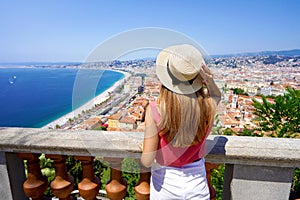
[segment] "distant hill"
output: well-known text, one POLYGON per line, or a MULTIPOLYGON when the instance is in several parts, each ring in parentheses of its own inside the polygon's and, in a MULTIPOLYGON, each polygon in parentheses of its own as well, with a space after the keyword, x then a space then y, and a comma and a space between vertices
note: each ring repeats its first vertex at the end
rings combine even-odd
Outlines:
POLYGON ((246 56, 273 56, 277 55, 284 56, 300 56, 300 49, 294 49, 293 50, 289 50, 273 51, 269 51, 253 52, 239 53, 233 54, 215 55, 210 56, 214 58, 223 57, 229 57, 246 56))
MULTIPOLYGON (((300 56, 300 49, 294 49, 290 50, 272 51, 251 52, 240 53, 232 54, 212 55, 210 55, 210 57, 215 58, 238 57, 245 56, 278 56, 276 55, 283 56, 300 56)), ((11 67, 18 66, 35 66, 44 67, 57 65, 55 66, 71 66, 69 65, 77 66, 84 63, 78 62, 0 62, 0 67, 7 66, 11 67)), ((138 59, 130 60, 125 60, 119 61, 121 60, 116 60, 112 61, 114 65, 115 64, 119 64, 122 62, 134 62, 143 61, 147 60, 155 62, 156 58, 154 57, 147 57, 138 59)))

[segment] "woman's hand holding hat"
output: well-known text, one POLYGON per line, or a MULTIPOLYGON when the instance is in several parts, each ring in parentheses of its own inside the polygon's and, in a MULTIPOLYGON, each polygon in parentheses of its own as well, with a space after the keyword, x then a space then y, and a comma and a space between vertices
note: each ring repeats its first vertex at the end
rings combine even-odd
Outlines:
POLYGON ((209 80, 209 79, 213 79, 213 75, 208 67, 204 64, 202 64, 201 68, 199 74, 200 72, 201 77, 202 77, 205 84, 207 85, 209 80))
POLYGON ((202 64, 200 71, 200 75, 203 79, 204 84, 207 86, 208 91, 209 95, 216 101, 217 105, 221 99, 221 93, 219 89, 215 83, 213 79, 213 75, 208 67, 204 64, 202 64))

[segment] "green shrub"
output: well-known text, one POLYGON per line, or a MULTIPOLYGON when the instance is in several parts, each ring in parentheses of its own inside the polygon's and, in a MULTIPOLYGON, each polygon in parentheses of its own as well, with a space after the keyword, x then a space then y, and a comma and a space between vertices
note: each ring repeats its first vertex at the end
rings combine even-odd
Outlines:
POLYGON ((216 199, 218 200, 222 200, 222 194, 223 190, 224 178, 225 164, 220 164, 217 169, 214 169, 211 174, 211 183, 214 188, 215 188, 216 192, 216 199))
POLYGON ((122 167, 122 172, 123 170, 122 177, 126 180, 127 184, 127 194, 125 200, 131 200, 136 199, 134 189, 135 186, 138 182, 140 177, 139 170, 139 165, 134 159, 126 158, 123 160, 122 167))
POLYGON ((294 175, 293 177, 291 191, 300 192, 300 168, 296 168, 294 171, 294 175))

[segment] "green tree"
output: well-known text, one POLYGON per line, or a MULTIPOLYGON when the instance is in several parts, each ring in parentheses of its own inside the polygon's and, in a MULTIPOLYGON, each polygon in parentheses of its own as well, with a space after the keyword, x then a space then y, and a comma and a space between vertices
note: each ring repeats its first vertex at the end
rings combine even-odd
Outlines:
POLYGON ((235 133, 236 135, 241 136, 249 136, 258 137, 262 137, 263 135, 263 133, 260 133, 254 129, 248 129, 245 125, 243 129, 241 132, 235 133))
POLYGON ((92 130, 96 130, 107 131, 107 128, 106 127, 101 125, 101 126, 94 129, 92 130))
POLYGON ((239 88, 232 88, 234 89, 230 89, 232 90, 234 94, 240 95, 244 95, 249 96, 248 93, 246 93, 243 89, 239 88))
POLYGON ((261 103, 255 99, 252 99, 254 108, 255 108, 254 114, 257 116, 254 120, 258 126, 257 130, 262 131, 268 133, 273 137, 287 137, 285 138, 294 137, 299 137, 300 129, 300 90, 296 90, 292 88, 286 88, 287 93, 282 96, 276 96, 273 103, 267 101, 265 97, 262 97, 262 103, 261 103))
POLYGON ((212 127, 211 134, 214 135, 220 135, 221 133, 221 128, 223 127, 219 126, 220 119, 219 118, 219 114, 217 114, 214 118, 214 126, 212 127))
POLYGON ((229 128, 227 128, 223 130, 222 133, 224 135, 232 135, 236 134, 236 132, 229 128))

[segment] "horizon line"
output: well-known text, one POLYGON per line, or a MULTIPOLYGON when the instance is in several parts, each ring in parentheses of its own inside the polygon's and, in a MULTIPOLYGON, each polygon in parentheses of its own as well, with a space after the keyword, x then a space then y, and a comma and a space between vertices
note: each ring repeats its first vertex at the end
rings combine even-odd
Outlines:
MULTIPOLYGON (((292 48, 294 49, 275 50, 265 50, 252 52, 248 51, 250 52, 231 53, 217 54, 211 54, 210 57, 214 58, 221 57, 225 57, 244 56, 249 56, 246 54, 251 54, 270 53, 288 52, 293 51, 299 51, 299 54, 293 55, 294 56, 300 56, 300 48, 292 48)), ((82 64, 87 62, 79 61, 15 61, 1 62, 0 60, 0 65, 5 65, 11 64, 9 65, 16 64, 82 64)), ((119 61, 131 61, 138 60, 155 59, 155 57, 146 57, 146 56, 142 58, 136 58, 125 60, 114 60, 108 62, 119 61)))

